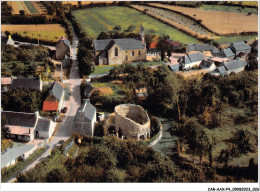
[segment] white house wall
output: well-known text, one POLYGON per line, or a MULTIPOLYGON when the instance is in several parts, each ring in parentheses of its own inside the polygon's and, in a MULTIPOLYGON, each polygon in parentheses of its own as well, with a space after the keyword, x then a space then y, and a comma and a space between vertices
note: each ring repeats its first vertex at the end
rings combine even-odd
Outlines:
POLYGON ((198 62, 194 62, 189 64, 185 64, 184 67, 186 69, 192 68, 193 66, 198 65, 199 66, 202 61, 196 61, 198 62))

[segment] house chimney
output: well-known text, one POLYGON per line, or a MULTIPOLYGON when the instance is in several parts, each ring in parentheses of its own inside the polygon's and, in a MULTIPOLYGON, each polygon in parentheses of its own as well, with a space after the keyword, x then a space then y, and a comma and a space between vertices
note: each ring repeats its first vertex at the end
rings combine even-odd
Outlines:
POLYGON ((143 44, 146 45, 145 40, 145 33, 144 28, 141 24, 140 31, 140 36, 143 44))

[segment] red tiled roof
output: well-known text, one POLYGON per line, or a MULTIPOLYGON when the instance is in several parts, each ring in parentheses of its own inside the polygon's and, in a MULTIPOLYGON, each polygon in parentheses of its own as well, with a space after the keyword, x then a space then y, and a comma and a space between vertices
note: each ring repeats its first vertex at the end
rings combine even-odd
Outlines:
POLYGON ((1 85, 10 85, 11 83, 11 77, 5 77, 1 78, 1 85))
POLYGON ((58 110, 58 101, 44 101, 43 105, 43 109, 41 110, 46 111, 54 111, 58 110))
POLYGON ((150 47, 151 48, 156 48, 157 46, 157 42, 151 42, 150 47))

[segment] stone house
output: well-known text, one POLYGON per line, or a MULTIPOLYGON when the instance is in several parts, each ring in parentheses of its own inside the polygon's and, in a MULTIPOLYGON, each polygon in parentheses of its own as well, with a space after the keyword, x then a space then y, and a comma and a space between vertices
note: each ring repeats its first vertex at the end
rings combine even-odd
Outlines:
POLYGON ((205 52, 209 51, 210 52, 211 52, 213 56, 215 56, 219 54, 219 50, 214 46, 209 44, 187 44, 186 52, 188 53, 196 51, 205 52))
POLYGON ((65 92, 65 85, 63 84, 59 81, 55 81, 53 84, 48 96, 45 100, 43 104, 43 108, 42 109, 43 111, 56 112, 60 112, 61 108, 63 107, 65 92))
POLYGON ((70 43, 69 39, 68 41, 66 37, 62 36, 59 40, 56 45, 56 59, 59 60, 64 60, 66 55, 69 55, 70 57, 70 43))
POLYGON ((230 48, 236 56, 240 53, 242 53, 249 54, 251 51, 251 47, 247 44, 244 42, 235 42, 237 43, 232 43, 230 44, 230 48))
POLYGON ((224 65, 219 67, 210 74, 216 76, 231 74, 230 73, 234 72, 232 73, 238 73, 244 70, 244 69, 247 64, 247 62, 242 60, 232 60, 234 61, 230 61, 226 63, 224 63, 224 65))
POLYGON ((17 140, 26 142, 33 141, 34 139, 34 131, 37 123, 38 117, 38 112, 34 113, 15 112, 11 111, 2 111, 1 116, 6 118, 6 126, 9 127, 10 132, 8 136, 9 138, 17 140))
POLYGON ((22 146, 13 148, 9 150, 8 151, 1 155, 1 169, 3 168, 8 167, 15 164, 19 159, 20 158, 26 159, 27 158, 37 149, 37 145, 33 145, 27 144, 22 146))
POLYGON ((216 69, 216 66, 213 61, 209 61, 203 60, 200 65, 201 68, 204 69, 205 69, 211 72, 212 71, 216 69))
POLYGON ((37 132, 40 133, 41 129, 48 130, 50 134, 46 134, 42 137, 40 138, 45 138, 45 139, 49 138, 52 134, 54 130, 54 126, 53 122, 49 119, 44 118, 40 117, 38 112, 32 113, 19 112, 7 111, 2 111, 1 116, 6 118, 6 126, 9 128, 10 132, 8 136, 11 139, 17 140, 25 142, 33 141, 37 136, 37 132), (42 123, 44 122, 49 122, 47 123, 42 123))
POLYGON ((33 90, 35 89, 36 90, 42 91, 42 81, 40 77, 31 77, 25 78, 25 77, 23 78, 13 78, 12 81, 11 85, 11 89, 24 88, 30 89, 33 90))
POLYGON ((6 92, 10 89, 12 81, 12 77, 2 77, 1 80, 1 92, 6 92))
POLYGON ((74 126, 73 131, 81 135, 88 136, 93 136, 94 134, 94 130, 96 119, 96 108, 89 102, 91 101, 87 99, 85 100, 84 100, 82 105, 79 108, 75 116, 74 121, 74 126))
POLYGON ((199 66, 202 61, 204 60, 204 57, 202 53, 201 52, 197 52, 197 53, 188 54, 179 59, 180 66, 184 69, 189 69, 193 67, 194 66, 199 66))

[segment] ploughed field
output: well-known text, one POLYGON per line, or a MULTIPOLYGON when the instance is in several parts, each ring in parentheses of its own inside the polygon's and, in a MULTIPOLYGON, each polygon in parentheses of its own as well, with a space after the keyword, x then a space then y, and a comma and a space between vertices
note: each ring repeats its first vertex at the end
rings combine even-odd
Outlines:
POLYGON ((89 37, 96 38, 102 31, 105 32, 112 31, 115 26, 120 25, 122 31, 126 30, 130 25, 135 25, 137 29, 133 32, 139 32, 141 23, 144 27, 147 34, 150 30, 154 30, 156 35, 157 34, 161 36, 164 35, 169 35, 171 39, 179 41, 182 43, 194 43, 198 41, 196 39, 182 32, 159 21, 136 10, 126 7, 111 6, 111 7, 90 8, 86 9, 77 10, 72 12, 73 14, 81 25, 83 30, 88 33, 89 37))
POLYGON ((216 33, 221 34, 237 33, 246 32, 257 32, 258 30, 258 15, 252 14, 253 15, 249 15, 246 13, 237 13, 225 11, 207 11, 202 9, 194 8, 190 8, 171 5, 167 5, 155 3, 149 3, 149 5, 158 6, 156 7, 162 8, 166 8, 170 10, 181 12, 184 14, 194 18, 202 21, 201 23, 205 25, 208 28, 216 33))
POLYGON ((8 4, 12 7, 13 11, 13 14, 20 14, 19 10, 24 10, 25 14, 46 14, 47 12, 46 8, 38 1, 8 1, 8 4))
POLYGON ((64 28, 59 24, 41 24, 39 25, 2 25, 1 28, 1 32, 9 31, 11 34, 16 33, 24 37, 35 39, 39 38, 41 40, 51 41, 55 42, 58 41, 61 36, 66 36, 66 33, 64 28))
MULTIPOLYGON (((82 6, 83 5, 87 5, 93 3, 93 4, 102 3, 109 3, 107 4, 112 3, 114 2, 112 1, 81 1, 82 6)), ((78 1, 63 1, 63 4, 65 4, 78 5, 78 1)))

